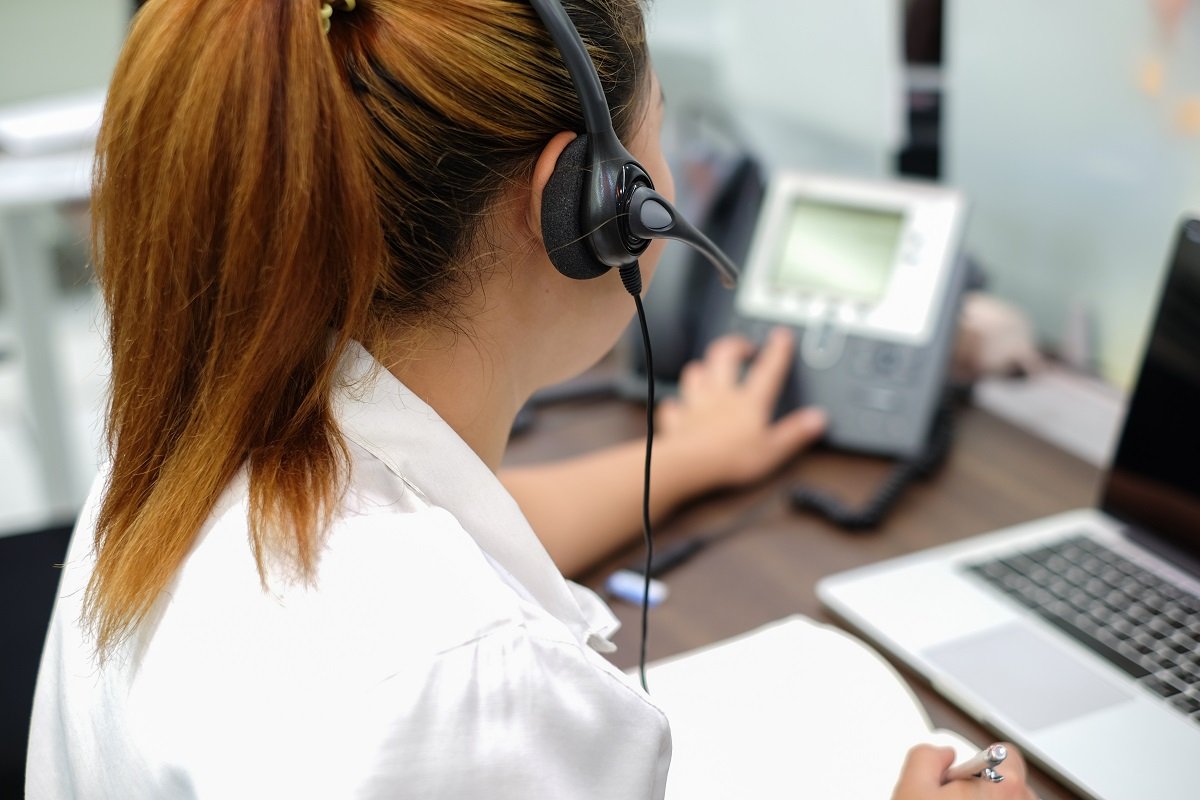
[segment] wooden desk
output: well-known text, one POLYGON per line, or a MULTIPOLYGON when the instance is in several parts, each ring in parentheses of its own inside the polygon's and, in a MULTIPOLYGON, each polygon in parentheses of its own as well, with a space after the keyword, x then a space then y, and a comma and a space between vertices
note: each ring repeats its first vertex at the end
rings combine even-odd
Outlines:
MULTIPOLYGON (((751 490, 705 497, 684 508, 656 530, 656 544, 663 544, 728 524, 759 509, 754 521, 670 574, 670 600, 650 614, 649 659, 655 660, 711 643, 796 612, 827 622, 835 621, 819 606, 814 584, 825 575, 1067 509, 1089 505, 1095 496, 1100 473, 1093 467, 980 410, 968 408, 959 417, 956 441, 944 469, 929 481, 908 490, 881 531, 852 535, 788 508, 781 491, 799 479, 837 492, 853 502, 867 497, 890 466, 882 460, 827 451, 808 453, 771 482, 751 490)), ((513 440, 507 462, 515 464, 560 458, 644 434, 644 410, 618 401, 569 404, 540 410, 534 431, 513 440)), ((952 729, 981 744, 996 738, 905 671, 937 726, 952 729)), ((614 608, 623 623, 613 661, 622 668, 636 666, 640 631, 640 611, 616 602, 614 608)), ((633 543, 584 576, 583 582, 598 589, 609 572, 641 556, 641 544, 633 543)), ((1076 796, 1034 769, 1031 783, 1043 800, 1065 800, 1076 796)))

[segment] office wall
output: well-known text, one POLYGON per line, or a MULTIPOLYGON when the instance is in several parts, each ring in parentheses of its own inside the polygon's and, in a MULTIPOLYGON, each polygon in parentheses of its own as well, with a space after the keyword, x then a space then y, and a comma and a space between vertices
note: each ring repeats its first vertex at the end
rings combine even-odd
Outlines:
POLYGON ((903 137, 901 0, 654 0, 649 6, 649 41, 668 99, 668 114, 698 109, 724 118, 736 135, 769 165, 877 177, 890 174, 893 156, 903 137))
POLYGON ((131 0, 0 0, 4 23, 0 27, 0 97, 0 105, 30 100, 44 95, 76 92, 104 86, 107 82, 121 45, 132 9, 131 0))
MULTIPOLYGON (((1066 329, 1091 333, 1098 372, 1125 384, 1135 363, 1176 215, 1185 207, 1200 207, 1200 140, 1177 131, 1178 101, 1200 93, 1200 2, 1192 0, 1172 44, 1164 39, 1147 0, 947 0, 946 178, 965 189, 975 204, 969 244, 995 276, 995 289, 1029 310, 1044 341, 1061 345, 1066 329), (1153 56, 1165 65, 1162 95, 1146 93, 1144 65, 1153 56), (1086 316, 1091 326, 1067 325, 1086 316)), ((688 96, 708 98, 710 107, 744 107, 743 128, 766 148, 777 150, 779 164, 835 171, 883 174, 895 137, 895 110, 876 100, 848 107, 846 99, 893 96, 900 0, 856 0, 838 3, 792 0, 656 0, 650 5, 652 41, 663 55, 664 78, 684 81, 674 93, 668 84, 669 108, 688 96), (774 91, 788 120, 766 119, 774 91)), ((131 9, 129 0, 0 1, 6 20, 0 31, 0 104, 103 85, 115 60, 131 9)))
POLYGON ((1176 221, 1185 208, 1200 208, 1200 125, 1199 114, 1200 82, 1200 3, 1191 1, 1172 36, 1164 30, 1150 0, 947 0, 945 163, 948 181, 963 188, 974 204, 967 244, 991 272, 995 291, 1028 309, 1044 342, 1072 350, 1080 340, 1091 339, 1094 369, 1112 381, 1128 387, 1139 360, 1144 336, 1176 221))

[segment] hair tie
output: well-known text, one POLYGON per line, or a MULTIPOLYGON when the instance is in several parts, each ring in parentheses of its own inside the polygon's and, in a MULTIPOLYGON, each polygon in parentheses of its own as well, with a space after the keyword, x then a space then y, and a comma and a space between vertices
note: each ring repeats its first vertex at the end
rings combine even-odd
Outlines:
MULTIPOLYGON (((328 35, 331 25, 331 18, 334 10, 332 2, 323 2, 320 11, 320 17, 323 30, 328 35)), ((356 4, 356 0, 341 0, 342 10, 347 11, 354 11, 356 4)))

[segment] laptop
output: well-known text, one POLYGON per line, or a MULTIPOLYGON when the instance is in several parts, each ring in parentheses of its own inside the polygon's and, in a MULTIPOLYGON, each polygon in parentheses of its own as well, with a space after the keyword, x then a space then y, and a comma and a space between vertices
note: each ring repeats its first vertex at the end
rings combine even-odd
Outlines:
POLYGON ((818 583, 818 595, 829 610, 928 681, 938 691, 1001 736, 1017 743, 1035 763, 1084 796, 1109 800, 1194 800, 1200 796, 1200 521, 1200 217, 1183 220, 1117 450, 1104 481, 1098 507, 1073 511, 829 577, 818 583))

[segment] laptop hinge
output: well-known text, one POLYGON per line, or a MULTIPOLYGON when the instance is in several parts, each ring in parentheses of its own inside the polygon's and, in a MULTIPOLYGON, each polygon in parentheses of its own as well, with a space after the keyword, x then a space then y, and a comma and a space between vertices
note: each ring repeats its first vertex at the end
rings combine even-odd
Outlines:
POLYGON ((1187 573, 1192 577, 1200 581, 1200 559, 1184 550, 1170 543, 1163 540, 1161 536, 1156 536, 1131 525, 1126 525, 1122 531, 1125 536, 1139 546, 1149 550, 1173 566, 1178 568, 1187 573))

